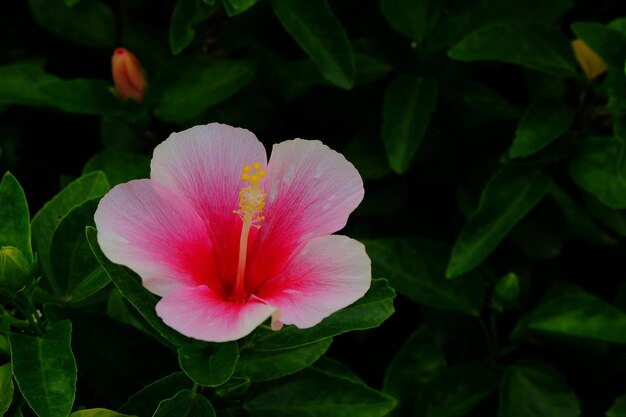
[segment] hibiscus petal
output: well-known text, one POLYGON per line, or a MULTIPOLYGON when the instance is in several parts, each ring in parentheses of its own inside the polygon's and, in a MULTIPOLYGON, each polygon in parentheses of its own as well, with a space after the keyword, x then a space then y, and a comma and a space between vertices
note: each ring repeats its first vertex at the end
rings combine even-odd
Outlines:
POLYGON ((94 216, 98 232, 98 242, 105 255, 113 262, 127 266, 142 277, 144 286, 157 295, 163 295, 175 287, 183 285, 196 286, 200 279, 208 279, 211 275, 211 246, 204 221, 200 218, 194 208, 174 193, 163 186, 149 179, 133 181, 116 186, 102 198, 94 216))
POLYGON ((283 271, 263 285, 255 295, 280 309, 279 321, 286 324, 293 324, 300 328, 312 327, 331 314, 351 304, 363 296, 369 288, 371 281, 371 263, 363 245, 359 242, 344 236, 333 235, 314 238, 308 241, 299 253, 291 259, 283 271))
POLYGON ((282 270, 292 254, 295 254, 300 245, 313 237, 334 233, 344 227, 350 214, 362 200, 364 195, 363 182, 356 168, 340 154, 318 141, 295 139, 274 145, 268 166, 264 188, 267 195, 266 200, 265 217, 250 257, 252 268, 248 271, 252 288, 282 270))
POLYGON ((173 291, 161 299, 156 307, 157 314, 161 317, 166 324, 184 335, 197 339, 213 342, 222 342, 236 340, 246 336, 273 314, 277 309, 254 297, 245 303, 228 302, 206 286, 200 286, 193 288, 181 288, 173 291))

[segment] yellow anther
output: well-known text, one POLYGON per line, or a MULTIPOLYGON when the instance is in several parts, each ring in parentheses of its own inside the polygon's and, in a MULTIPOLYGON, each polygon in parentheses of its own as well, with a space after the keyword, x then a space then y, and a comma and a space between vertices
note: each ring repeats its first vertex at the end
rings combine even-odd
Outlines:
POLYGON ((259 169, 261 166, 262 165, 258 162, 254 162, 256 163, 253 163, 253 168, 255 169, 259 169))
POLYGON ((254 183, 258 182, 259 181, 259 177, 256 175, 252 175, 250 179, 251 182, 254 183))
POLYGON ((262 178, 266 176, 266 172, 264 170, 260 170, 258 173, 259 177, 261 177, 262 178))
POLYGON ((241 179, 244 181, 248 181, 250 177, 248 174, 245 173, 241 175, 241 179))
POLYGON ((243 172, 249 172, 250 170, 251 169, 249 165, 245 165, 243 168, 243 172))

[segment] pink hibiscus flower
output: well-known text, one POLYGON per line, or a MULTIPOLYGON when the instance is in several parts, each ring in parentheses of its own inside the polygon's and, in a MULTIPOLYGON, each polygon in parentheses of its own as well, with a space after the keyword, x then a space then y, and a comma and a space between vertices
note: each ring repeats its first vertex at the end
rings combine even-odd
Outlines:
POLYGON ((95 215, 99 243, 105 255, 113 262, 127 266, 139 275, 147 289, 163 298, 156 305, 157 313, 167 325, 192 338, 217 342, 236 340, 248 334, 268 318, 272 319, 271 327, 277 331, 283 324, 292 324, 300 328, 312 327, 334 312, 351 304, 365 294, 371 283, 370 261, 362 244, 345 236, 331 235, 345 226, 349 215, 360 204, 364 193, 362 180, 356 168, 341 155, 319 142, 297 139, 274 145, 269 163, 263 146, 252 133, 246 130, 214 123, 173 134, 155 149, 151 165, 151 178, 118 185, 102 198, 95 215))

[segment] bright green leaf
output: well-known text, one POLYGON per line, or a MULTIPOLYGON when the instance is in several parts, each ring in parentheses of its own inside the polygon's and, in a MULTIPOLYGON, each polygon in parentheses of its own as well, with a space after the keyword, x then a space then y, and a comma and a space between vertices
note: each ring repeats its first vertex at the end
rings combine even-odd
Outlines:
POLYGON ((402 238, 390 239, 369 240, 363 241, 372 260, 374 273, 378 275, 387 276, 392 286, 402 294, 418 303, 439 309, 464 312, 473 315, 477 315, 481 308, 484 300, 484 281, 481 275, 474 273, 470 274, 462 279, 452 281, 445 279, 445 270, 449 252, 449 246, 425 240, 410 238, 402 238))
POLYGON ((624 61, 626 57, 626 35, 612 28, 596 22, 572 23, 571 28, 575 35, 580 38, 596 53, 600 56, 607 66, 615 68, 621 71, 624 67, 624 61))
POLYGON ((420 1, 408 0, 380 0, 380 7, 385 17, 394 29, 409 38, 416 41, 420 41, 427 35, 429 31, 437 22, 442 6, 441 1, 424 0, 420 1))
POLYGON ((395 172, 400 174, 405 172, 409 167, 412 160, 418 150, 429 123, 432 114, 436 108, 438 89, 436 81, 431 78, 417 78, 406 76, 399 76, 386 90, 383 107, 383 118, 382 137, 390 165, 395 172))
POLYGON ((158 407, 162 399, 174 397, 179 391, 192 388, 194 384, 183 372, 177 372, 156 381, 148 385, 141 390, 130 397, 127 402, 120 407, 119 411, 130 415, 143 416, 152 416, 158 407))
POLYGON ((195 36, 195 27, 210 17, 214 13, 215 8, 200 0, 178 0, 172 14, 169 30, 169 35, 170 47, 173 54, 177 55, 185 49, 193 40, 195 36))
POLYGON ((14 391, 13 376, 12 366, 10 362, 0 367, 0 414, 3 415, 6 413, 12 403, 14 391))
POLYGON ((38 337, 21 334, 10 334, 11 356, 14 375, 21 392, 28 403, 39 417, 54 417, 67 416, 70 412, 74 401, 77 375, 77 369, 70 343, 71 335, 71 322, 66 320, 60 322, 49 328, 43 336, 38 337))
POLYGON ((0 288, 15 292, 20 290, 32 280, 32 267, 31 263, 23 254, 19 249, 11 246, 2 246, 0 249, 0 288))
POLYGON ((332 339, 328 338, 315 343, 293 348, 269 351, 256 351, 253 346, 246 349, 241 348, 240 357, 235 370, 235 375, 242 375, 247 377, 254 382, 267 381, 275 379, 292 374, 305 368, 311 365, 325 353, 332 343, 332 339))
POLYGON ((76 79, 72 80, 60 80, 46 83, 40 86, 40 89, 49 104, 67 112, 85 114, 108 114, 113 113, 121 108, 121 101, 109 90, 111 85, 101 80, 81 79, 76 79))
POLYGON ((108 181, 111 186, 137 179, 149 177, 150 171, 150 159, 145 155, 126 150, 116 149, 107 149, 96 154, 90 158, 83 168, 83 175, 95 171, 101 171, 105 173, 108 181))
POLYGON ((0 184, 0 247, 5 246, 12 246, 18 248, 24 255, 29 263, 33 261, 33 253, 31 247, 31 230, 28 206, 24 192, 18 181, 11 173, 7 172, 4 175, 0 184))
POLYGON ((160 403, 158 408, 152 417, 215 417, 215 412, 209 400, 200 394, 193 392, 190 390, 182 390, 172 398, 164 400, 160 403))
POLYGON ((45 72, 41 64, 34 62, 21 62, 4 66, 0 66, 0 105, 10 105, 14 104, 43 106, 48 104, 47 96, 40 90, 39 86, 59 80, 57 78, 45 72))
POLYGON ((92 409, 86 409, 74 412, 68 417, 132 417, 125 414, 122 414, 114 411, 101 408, 94 408, 92 409))
POLYGON ((505 370, 501 387, 499 417, 526 417, 531 415, 535 417, 577 417, 582 413, 576 395, 566 384, 562 376, 548 364, 531 361, 522 361, 510 366, 505 370))
POLYGON ((448 266, 446 276, 450 278, 456 277, 476 267, 489 255, 516 224, 540 201, 550 188, 552 179, 538 169, 525 170, 512 167, 501 170, 492 177, 483 191, 478 209, 470 218, 462 230, 455 243, 448 266))
POLYGON ((210 387, 218 386, 224 383, 232 376, 239 357, 238 347, 236 342, 229 342, 218 344, 196 344, 192 343, 183 345, 178 349, 178 358, 181 369, 197 384, 210 387))
POLYGON ((303 49, 314 61, 323 77, 335 85, 345 89, 350 89, 354 85, 355 77, 355 59, 347 36, 340 22, 333 14, 326 0, 275 0, 271 2, 274 12, 287 31, 303 49))
POLYGON ((519 65, 532 69, 557 75, 578 77, 573 51, 568 40, 556 29, 549 25, 536 22, 509 22, 492 24, 477 30, 466 37, 447 52, 451 58, 463 61, 476 61, 487 60, 500 61, 519 65))

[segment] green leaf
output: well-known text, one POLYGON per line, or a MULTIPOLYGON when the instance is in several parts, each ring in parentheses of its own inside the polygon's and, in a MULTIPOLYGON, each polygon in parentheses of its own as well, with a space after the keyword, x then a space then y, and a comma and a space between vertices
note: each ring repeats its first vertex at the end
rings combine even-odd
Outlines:
POLYGON ((32 263, 33 259, 33 254, 31 246, 31 235, 30 218, 27 201, 23 190, 16 178, 11 173, 7 172, 4 175, 0 184, 0 247, 5 246, 13 246, 20 250, 25 256, 28 262, 32 263))
POLYGON ((412 40, 419 41, 426 37, 428 33, 437 22, 442 6, 442 2, 427 0, 423 1, 405 0, 380 0, 380 7, 385 17, 394 29, 412 40))
POLYGON ((84 409, 73 413, 68 417, 132 417, 125 414, 122 414, 111 410, 100 408, 94 408, 92 409, 84 409))
POLYGON ((33 279, 32 268, 31 262, 27 259, 19 249, 11 246, 2 246, 0 249, 0 289, 7 290, 12 293, 19 291, 33 279))
POLYGON ((423 407, 423 414, 427 417, 459 417, 464 416, 485 399, 495 392, 500 382, 500 374, 492 368, 484 365, 472 363, 445 369, 427 383, 422 403, 416 406, 423 407))
POLYGON ((483 0, 476 4, 480 8, 474 12, 480 14, 477 18, 484 22, 495 21, 513 20, 542 21, 551 23, 555 21, 574 5, 574 0, 553 0, 549 1, 537 0, 483 0))
POLYGON ((457 239, 451 255, 446 274, 448 278, 456 277, 478 266, 497 246, 515 225, 540 201, 550 188, 552 179, 538 169, 526 170, 512 167, 501 170, 492 177, 483 191, 478 209, 469 219, 457 239))
POLYGON ((40 86, 40 89, 49 104, 67 112, 85 114, 111 114, 121 109, 121 102, 110 90, 110 85, 101 80, 83 79, 75 79, 73 80, 60 80, 46 83, 40 86))
POLYGON ((169 34, 170 47, 173 54, 177 55, 185 49, 193 40, 195 36, 195 27, 210 17, 215 12, 215 7, 200 0, 178 0, 174 9, 170 23, 169 34))
POLYGON ((12 366, 10 362, 0 367, 0 414, 3 415, 6 413, 12 403, 14 391, 13 376, 12 366))
POLYGON ((165 121, 182 122, 197 116, 210 107, 225 100, 235 94, 251 80, 256 68, 255 64, 249 61, 240 61, 215 59, 204 56, 189 56, 174 60, 162 67, 155 75, 147 94, 145 101, 154 105, 156 116, 165 121))
POLYGON ((517 128, 514 140, 509 152, 510 158, 526 157, 542 149, 566 132, 567 132, 574 119, 575 112, 570 108, 562 104, 551 102, 536 102, 527 108, 517 128))
POLYGON ((447 53, 451 58, 463 61, 495 60, 519 65, 551 74, 578 77, 573 51, 569 42, 559 31, 549 25, 536 22, 508 22, 494 24, 481 28, 467 36, 447 53))
POLYGON ((86 232, 88 242, 94 254, 109 276, 118 289, 139 312, 148 323, 162 336, 172 345, 179 346, 190 342, 190 340, 163 323, 163 322, 156 314, 155 308, 158 298, 143 287, 140 278, 128 269, 116 264, 110 262, 102 252, 97 241, 97 232, 95 228, 91 227, 87 227, 86 232))
POLYGON ((445 356, 438 341, 427 326, 422 325, 408 338, 390 363, 384 378, 383 391, 398 400, 398 404, 389 417, 415 415, 414 407, 418 400, 423 394, 425 384, 447 367, 445 356))
POLYGON ((356 71, 355 80, 355 85, 366 84, 382 78, 392 70, 392 66, 382 52, 371 42, 369 42, 365 39, 358 39, 351 42, 354 54, 356 71))
POLYGON ((268 383, 255 384, 254 389, 250 390, 244 399, 243 407, 251 417, 291 417, 297 415, 305 415, 309 417, 345 416, 358 417, 383 417, 395 407, 395 399, 368 387, 351 374, 340 373, 338 368, 332 371, 323 369, 315 365, 299 373, 268 383))
POLYGON ((43 269, 47 276, 52 276, 52 269, 49 254, 53 232, 62 219, 75 207, 87 200, 101 195, 105 193, 110 189, 105 175, 101 172, 95 172, 83 176, 71 183, 40 209, 34 217, 31 224, 34 249, 38 252, 38 259, 43 269))
POLYGON ((29 405, 39 417, 52 417, 67 416, 70 412, 74 401, 77 375, 76 365, 70 344, 71 334, 71 322, 66 320, 58 323, 48 329, 42 337, 29 336, 24 334, 10 334, 11 356, 14 376, 21 391, 29 405))
POLYGON ((40 26, 61 37, 80 44, 93 47, 113 48, 115 40, 115 21, 113 13, 109 6, 97 0, 82 0, 72 7, 67 7, 63 0, 27 0, 35 20, 40 26))
POLYGON ((119 411, 130 415, 143 416, 152 416, 162 399, 174 397, 179 391, 192 388, 194 384, 183 372, 177 372, 156 381, 148 385, 141 390, 130 397, 127 402, 120 407, 119 411))
POLYGON ((562 376, 547 363, 531 361, 522 361, 510 366, 505 370, 501 387, 499 417, 525 417, 531 415, 535 417, 578 417, 581 413, 579 403, 575 394, 566 384, 562 376))
POLYGON ((333 14, 326 0, 273 0, 271 4, 276 15, 284 27, 305 52, 312 58, 324 78, 340 88, 351 89, 355 81, 355 59, 347 36, 340 22, 333 14))
POLYGON ((408 169, 413 158, 418 150, 432 114, 436 107, 438 88, 436 81, 432 78, 400 76, 390 84, 385 93, 383 108, 383 119, 382 136, 391 168, 397 173, 402 174, 408 169))
POLYGON ((235 375, 245 376, 254 382, 267 381, 289 375, 308 367, 320 358, 328 349, 332 342, 332 338, 328 338, 315 343, 293 348, 269 351, 258 351, 253 347, 245 349, 242 347, 240 353, 240 357, 235 370, 235 375))
POLYGON ((85 226, 95 226, 94 219, 94 214, 98 205, 100 198, 95 198, 86 201, 73 209, 63 218, 55 230, 51 241, 50 256, 53 274, 49 279, 52 287, 63 302, 76 302, 84 299, 94 294, 109 283, 109 278, 94 255, 86 239, 85 232, 85 226))
POLYGON ((376 179, 384 177, 390 174, 391 170, 385 155, 385 151, 376 130, 370 126, 366 126, 358 132, 348 144, 343 153, 348 160, 353 163, 363 178, 364 179, 376 179))
POLYGON ((120 117, 108 116, 101 117, 100 133, 102 141, 106 148, 111 149, 129 150, 136 147, 138 140, 138 133, 133 125, 132 127, 127 121, 120 117))
POLYGON ((254 334, 251 342, 257 351, 281 350, 289 347, 297 347, 320 341, 352 330, 364 330, 379 326, 384 321, 394 312, 393 301, 395 294, 393 289, 389 287, 387 281, 383 279, 373 279, 369 290, 364 297, 347 307, 333 314, 312 328, 306 329, 299 329, 294 326, 287 326, 279 331, 273 331, 259 327, 254 334))
POLYGON ((226 382, 232 376, 239 357, 238 347, 236 342, 227 342, 229 343, 215 344, 206 343, 200 344, 196 344, 192 343, 183 345, 178 349, 178 358, 181 369, 198 385, 213 387, 218 386, 226 382))
POLYGON ((593 295, 576 288, 571 288, 567 291, 557 286, 552 292, 552 296, 538 306, 534 312, 529 316, 526 323, 529 329, 547 333, 566 336, 583 337, 604 341, 618 343, 626 343, 626 314, 612 305, 607 303, 593 295))
POLYGON ((222 0, 224 8, 228 16, 231 17, 235 16, 244 12, 258 2, 258 0, 222 0))
POLYGON ((210 402, 205 397, 190 390, 182 390, 172 398, 162 401, 159 406, 153 417, 215 417, 215 412, 210 402))
POLYGON ((402 294, 416 302, 431 307, 445 310, 462 312, 476 316, 484 303, 484 281, 481 275, 477 273, 472 273, 462 279, 452 281, 445 278, 445 270, 450 250, 447 245, 441 244, 426 240, 410 238, 369 240, 363 241, 372 260, 374 274, 388 277, 392 286, 402 294))
POLYGON ((57 78, 45 72, 45 71, 40 63, 27 61, 3 66, 0 66, 0 105, 11 105, 15 104, 26 105, 43 106, 48 104, 47 96, 40 90, 40 86, 58 80, 57 78))
POLYGON ((616 399, 613 405, 606 413, 606 417, 626 417, 626 395, 622 395, 616 399))
POLYGON ((215 392, 218 397, 227 399, 240 397, 250 388, 251 384, 251 380, 247 377, 242 377, 234 376, 228 381, 219 387, 217 387, 215 392))
POLYGON ((579 186, 593 194, 603 203, 612 208, 626 208, 626 163, 624 159, 625 139, 621 137, 591 137, 584 139, 579 145, 575 157, 571 160, 570 169, 570 175, 579 186))
POLYGON ((626 35, 612 28, 596 22, 588 22, 583 23, 575 23, 570 26, 575 35, 583 40, 593 51, 597 53, 608 66, 623 71, 626 54, 626 35))
POLYGON ((145 155, 126 150, 118 149, 107 149, 96 154, 90 158, 83 168, 83 175, 95 171, 101 171, 105 173, 109 183, 112 186, 130 181, 134 179, 148 178, 150 174, 150 159, 145 155))
POLYGON ((509 310, 516 302, 520 292, 519 283, 519 279, 515 273, 511 272, 499 279, 496 283, 492 297, 492 307, 498 311, 509 310))

